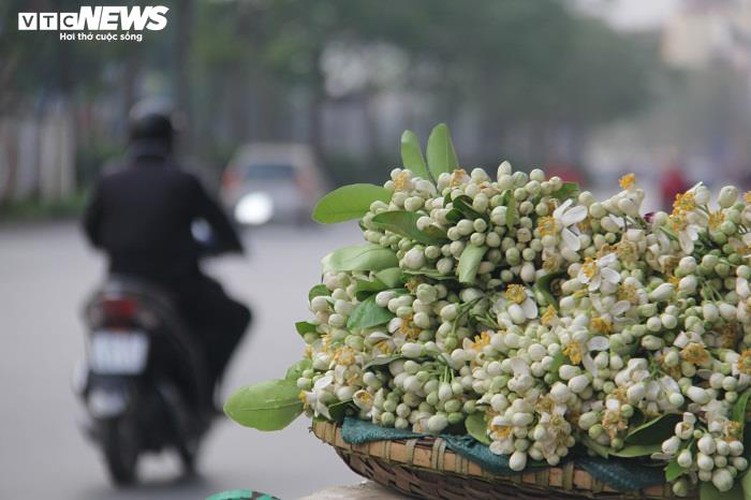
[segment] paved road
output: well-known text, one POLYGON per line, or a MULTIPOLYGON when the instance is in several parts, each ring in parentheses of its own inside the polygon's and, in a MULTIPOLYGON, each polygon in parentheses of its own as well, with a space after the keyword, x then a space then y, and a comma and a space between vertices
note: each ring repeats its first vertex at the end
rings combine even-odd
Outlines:
MULTIPOLYGON (((272 493, 284 499, 300 497, 331 485, 352 483, 358 480, 335 455, 333 450, 309 434, 304 417, 282 432, 266 434, 226 421, 217 426, 207 440, 201 463, 202 476, 192 480, 175 479, 180 467, 171 457, 154 457, 143 462, 144 485, 130 491, 111 490, 97 452, 79 434, 75 422, 79 406, 72 394, 69 383, 71 368, 83 351, 82 325, 79 316, 82 300, 102 275, 103 259, 87 248, 73 222, 25 227, 0 227, 0 440, 0 499, 51 498, 58 500, 201 499, 214 492, 241 487, 272 493)), ((332 228, 265 228, 246 236, 252 253, 248 259, 228 258, 211 264, 211 272, 220 278, 232 294, 251 303, 257 318, 251 333, 233 362, 227 381, 227 392, 245 383, 281 376, 287 366, 299 359, 303 345, 294 331, 293 321, 307 318, 306 292, 317 280, 319 259, 336 246, 360 241, 354 226, 332 228)))

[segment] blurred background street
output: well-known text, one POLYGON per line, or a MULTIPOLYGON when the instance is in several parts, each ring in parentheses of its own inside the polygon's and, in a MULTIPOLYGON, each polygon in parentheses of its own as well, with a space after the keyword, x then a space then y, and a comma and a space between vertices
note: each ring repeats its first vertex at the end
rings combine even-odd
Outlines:
MULTIPOLYGON (((298 191, 280 195, 291 201, 352 181, 382 184, 391 169, 399 165, 399 137, 404 129, 414 130, 423 142, 435 123, 448 123, 463 168, 483 167, 493 174, 499 162, 508 158, 518 170, 539 167, 602 195, 615 193, 619 176, 634 171, 647 193, 646 209, 668 208, 675 193, 701 180, 715 188, 731 182, 751 190, 751 0, 409 0, 160 0, 170 8, 164 31, 144 31, 142 42, 62 41, 57 31, 18 31, 18 12, 77 12, 84 3, 72 0, 9 0, 0 5, 0 395, 0 498, 113 499, 193 499, 231 488, 251 488, 289 499, 357 479, 328 448, 309 435, 304 417, 282 432, 265 434, 224 421, 211 432, 201 459, 201 477, 177 482, 177 461, 154 459, 143 463, 144 485, 128 491, 112 490, 96 451, 75 427, 79 407, 70 387, 70 374, 85 345, 81 303, 104 275, 104 259, 85 244, 77 222, 98 173, 124 153, 129 109, 146 98, 169 101, 182 115, 177 153, 239 222, 254 220, 253 198, 241 208, 244 186, 269 174, 262 168, 251 174, 248 144, 296 144, 297 157, 316 164, 316 174, 306 179, 288 177, 298 191)), ((308 319, 307 292, 319 279, 319 258, 340 246, 361 241, 355 226, 324 227, 275 223, 243 232, 250 256, 224 258, 206 265, 231 294, 252 305, 256 321, 231 366, 224 395, 242 385, 283 375, 286 367, 299 359, 303 348, 293 322, 308 319)), ((99 1, 97 5, 136 5, 129 1, 99 1)))
MULTIPOLYGON (((273 493, 281 498, 297 498, 331 485, 355 483, 357 479, 335 455, 334 451, 307 432, 309 421, 303 417, 281 433, 263 433, 242 427, 225 419, 207 437, 197 480, 179 481, 178 460, 165 456, 143 462, 143 485, 131 491, 115 492, 107 482, 105 469, 95 448, 85 441, 76 427, 76 416, 81 409, 69 385, 74 364, 83 354, 84 327, 79 314, 84 299, 102 276, 104 260, 85 247, 79 228, 72 222, 0 229, 0 300, 2 315, 0 390, 3 400, 0 416, 0 498, 55 498, 60 500, 109 499, 198 499, 226 489, 247 488, 273 493)), ((347 244, 358 237, 355 227, 343 226, 322 230, 268 227, 245 236, 251 254, 246 259, 228 258, 209 266, 213 275, 221 279, 230 293, 252 305, 257 320, 233 362, 225 387, 225 393, 251 382, 283 376, 286 367, 299 360, 304 345, 294 330, 294 322, 308 318, 306 299, 308 289, 319 280, 319 259, 333 247, 347 244)))

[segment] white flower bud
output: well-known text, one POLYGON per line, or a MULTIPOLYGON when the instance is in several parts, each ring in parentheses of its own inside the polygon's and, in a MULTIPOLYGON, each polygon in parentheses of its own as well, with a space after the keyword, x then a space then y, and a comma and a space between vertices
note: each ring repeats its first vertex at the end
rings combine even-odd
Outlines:
POLYGON ((690 468, 693 463, 693 457, 691 451, 688 449, 684 449, 679 453, 677 458, 677 462, 681 467, 686 468, 690 468))
POLYGON ((680 279, 678 287, 680 291, 684 293, 691 294, 695 292, 697 288, 698 283, 697 278, 693 275, 688 275, 680 279))
POLYGON ((721 208, 728 208, 732 206, 735 202, 738 196, 739 192, 737 187, 733 186, 724 186, 720 191, 717 201, 721 208))
POLYGON ((716 449, 715 439, 709 434, 706 434, 700 438, 697 444, 699 451, 707 455, 713 455, 716 449))
POLYGON ((427 430, 432 433, 439 433, 443 431, 448 425, 448 420, 446 416, 442 414, 437 414, 430 417, 427 422, 427 430))
POLYGON ((706 404, 712 399, 708 391, 700 387, 694 386, 690 386, 686 392, 686 396, 690 399, 696 403, 701 405, 706 404))
POLYGON ((567 385, 560 382, 556 382, 553 386, 550 391, 551 397, 558 403, 566 403, 571 395, 571 392, 567 385))
POLYGON ((714 471, 712 475, 712 484, 721 492, 725 492, 730 490, 733 486, 734 480, 733 476, 727 468, 722 468, 714 471))
POLYGON ((425 263, 425 258, 424 251, 419 247, 414 247, 408 251, 402 260, 402 262, 407 269, 417 270, 423 267, 425 263))
POLYGON ((419 343, 408 342, 403 344, 401 348, 401 352, 405 357, 410 358, 416 358, 422 355, 422 347, 419 343))
POLYGON ((654 290, 649 294, 649 299, 654 302, 659 302, 667 300, 673 295, 674 287, 671 283, 663 283, 654 290))
POLYGON ((714 467, 714 462, 713 458, 703 453, 699 452, 697 455, 696 463, 699 470, 711 471, 714 467))
POLYGON ((676 436, 672 436, 664 441, 661 446, 661 449, 663 453, 669 456, 675 455, 680 447, 681 443, 681 439, 676 436))
POLYGON ((522 471, 526 467, 527 457, 527 452, 515 451, 509 459, 509 468, 515 471, 522 471))
POLYGON ((568 387, 573 393, 578 394, 585 390, 589 385, 590 381, 587 375, 582 374, 572 377, 568 382, 568 387))
POLYGON ((561 379, 567 381, 578 375, 581 371, 579 367, 570 365, 563 364, 559 369, 559 375, 561 379))
POLYGON ((512 425, 521 427, 525 427, 532 423, 534 418, 532 414, 528 413, 515 413, 512 418, 512 425))
POLYGON ((453 390, 450 383, 442 382, 439 387, 438 394, 439 400, 444 402, 450 399, 454 396, 453 390))

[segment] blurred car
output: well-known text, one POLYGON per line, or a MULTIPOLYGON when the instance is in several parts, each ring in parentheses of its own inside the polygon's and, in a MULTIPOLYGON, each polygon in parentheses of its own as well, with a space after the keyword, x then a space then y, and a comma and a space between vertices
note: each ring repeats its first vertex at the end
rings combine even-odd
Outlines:
POLYGON ((312 210, 318 199, 325 193, 326 183, 311 148, 307 144, 285 143, 250 143, 238 148, 225 170, 222 181, 221 199, 237 223, 241 225, 261 225, 271 221, 298 224, 309 221, 312 210))

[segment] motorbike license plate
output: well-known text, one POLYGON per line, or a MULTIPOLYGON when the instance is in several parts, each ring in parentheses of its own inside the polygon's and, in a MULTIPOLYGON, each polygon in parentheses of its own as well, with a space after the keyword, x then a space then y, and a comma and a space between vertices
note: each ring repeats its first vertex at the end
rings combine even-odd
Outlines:
POLYGON ((120 331, 113 331, 103 330, 95 332, 90 342, 89 351, 89 365, 92 371, 99 374, 135 375, 143 372, 147 362, 149 343, 148 337, 144 332, 136 330, 120 331))

